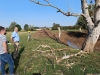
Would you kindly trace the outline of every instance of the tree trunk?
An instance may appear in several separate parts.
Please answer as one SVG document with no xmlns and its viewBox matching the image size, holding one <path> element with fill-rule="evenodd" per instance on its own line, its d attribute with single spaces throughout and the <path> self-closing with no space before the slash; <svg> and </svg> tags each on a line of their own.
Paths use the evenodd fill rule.
<svg viewBox="0 0 100 75">
<path fill-rule="evenodd" d="M 95 16 L 94 14 L 95 18 L 95 23 L 93 28 L 89 33 L 89 34 L 82 47 L 82 50 L 88 52 L 93 52 L 94 47 L 99 37 L 100 33 L 100 0 L 95 0 L 96 5 L 95 12 Z"/>
<path fill-rule="evenodd" d="M 97 41 L 99 37 L 100 31 L 100 26 L 95 28 L 94 28 L 92 32 L 90 33 L 86 39 L 86 40 L 82 48 L 84 50 L 82 51 L 89 52 L 93 52 L 93 50 Z"/>
</svg>

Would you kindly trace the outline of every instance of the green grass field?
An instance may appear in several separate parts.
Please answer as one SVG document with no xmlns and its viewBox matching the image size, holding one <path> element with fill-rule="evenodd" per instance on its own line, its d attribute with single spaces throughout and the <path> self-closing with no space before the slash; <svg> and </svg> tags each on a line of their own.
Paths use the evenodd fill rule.
<svg viewBox="0 0 100 75">
<path fill-rule="evenodd" d="M 15 65 L 15 72 L 19 74 L 20 75 L 81 75 L 92 74 L 90 73 L 95 74 L 100 74 L 100 52 L 91 53 L 82 55 L 83 56 L 75 56 L 71 58 L 63 60 L 59 63 L 56 63 L 55 57 L 56 55 L 58 60 L 59 59 L 66 54 L 66 55 L 78 53 L 80 51 L 71 48 L 62 44 L 61 44 L 56 41 L 49 38 L 35 38 L 34 36 L 32 41 L 31 39 L 28 43 L 27 40 L 27 32 L 19 32 L 20 37 L 21 41 L 20 39 L 19 54 L 19 58 L 15 60 L 14 59 Z M 13 45 L 9 45 L 9 50 L 12 55 L 13 49 Z M 37 49 L 35 49 L 41 45 L 45 45 L 44 44 L 48 45 L 51 48 L 45 47 L 41 47 Z M 7 35 L 7 39 L 10 40 L 11 32 L 8 32 Z M 53 50 L 54 54 L 52 53 L 51 49 Z M 32 34 L 36 33 L 34 32 L 30 33 Z"/>
</svg>

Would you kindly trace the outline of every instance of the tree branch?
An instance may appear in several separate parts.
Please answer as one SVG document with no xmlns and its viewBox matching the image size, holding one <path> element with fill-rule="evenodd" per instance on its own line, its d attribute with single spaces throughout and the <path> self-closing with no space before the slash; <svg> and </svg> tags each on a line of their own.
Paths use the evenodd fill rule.
<svg viewBox="0 0 100 75">
<path fill-rule="evenodd" d="M 88 26 L 90 32 L 93 28 L 94 26 L 94 23 L 93 23 L 91 18 L 89 14 L 88 7 L 87 0 L 81 0 L 82 13 L 85 15 L 85 18 L 87 22 L 87 26 Z"/>
<path fill-rule="evenodd" d="M 68 12 L 66 13 L 62 11 L 62 10 L 55 6 L 51 5 L 49 1 L 47 0 L 43 0 L 48 4 L 43 4 L 38 1 L 38 2 L 35 0 L 30 0 L 30 1 L 35 3 L 36 4 L 44 6 L 49 6 L 53 8 L 57 9 L 57 12 L 61 12 L 63 15 L 68 16 L 75 16 L 76 17 L 82 15 L 84 16 L 84 14 L 76 14 Z"/>
</svg>

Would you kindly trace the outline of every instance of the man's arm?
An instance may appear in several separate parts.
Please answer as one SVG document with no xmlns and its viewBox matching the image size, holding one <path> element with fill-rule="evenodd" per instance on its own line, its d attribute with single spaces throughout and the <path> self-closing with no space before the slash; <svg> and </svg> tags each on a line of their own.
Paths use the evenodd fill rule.
<svg viewBox="0 0 100 75">
<path fill-rule="evenodd" d="M 14 42 L 14 40 L 12 36 L 10 38 L 12 42 L 13 44 Z"/>
<path fill-rule="evenodd" d="M 14 39 L 13 38 L 15 37 L 15 33 L 13 32 L 10 38 L 13 44 L 14 44 Z"/>
<path fill-rule="evenodd" d="M 5 52 L 8 53 L 8 49 L 6 37 L 7 36 L 3 36 L 2 39 L 2 44 Z"/>
<path fill-rule="evenodd" d="M 6 42 L 2 42 L 3 47 L 6 53 L 8 53 L 8 49 L 7 44 Z"/>
</svg>

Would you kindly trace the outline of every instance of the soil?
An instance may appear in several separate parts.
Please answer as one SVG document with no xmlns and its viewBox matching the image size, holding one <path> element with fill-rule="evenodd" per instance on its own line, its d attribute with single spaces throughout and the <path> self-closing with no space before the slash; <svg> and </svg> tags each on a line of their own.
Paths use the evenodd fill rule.
<svg viewBox="0 0 100 75">
<path fill-rule="evenodd" d="M 60 42 L 58 39 L 58 32 L 52 32 L 49 30 L 44 29 L 39 31 L 37 31 L 34 35 L 33 33 L 33 37 L 39 38 L 43 37 L 47 37 L 57 41 L 63 44 L 67 45 L 67 42 L 70 41 L 74 44 L 80 47 L 81 47 L 83 43 L 86 38 L 87 34 L 87 32 L 71 32 L 73 31 L 69 32 L 64 31 L 61 33 Z M 97 42 L 94 50 L 96 51 L 100 51 L 100 38 Z"/>
</svg>

